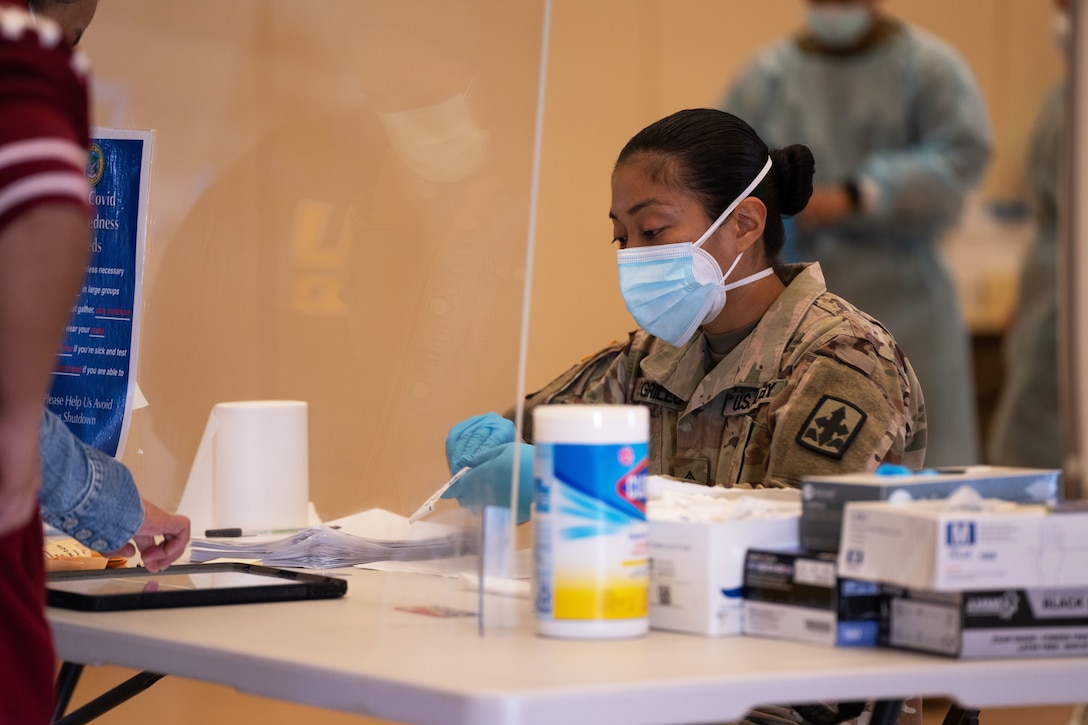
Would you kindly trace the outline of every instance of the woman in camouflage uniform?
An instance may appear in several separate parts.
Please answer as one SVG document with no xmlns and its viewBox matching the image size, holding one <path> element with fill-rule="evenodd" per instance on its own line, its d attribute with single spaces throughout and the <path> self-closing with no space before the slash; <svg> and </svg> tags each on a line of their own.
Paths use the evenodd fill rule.
<svg viewBox="0 0 1088 725">
<path fill-rule="evenodd" d="M 799 487 L 803 475 L 873 471 L 882 461 L 921 468 L 926 448 L 925 412 L 919 383 L 900 347 L 880 323 L 827 290 L 818 263 L 785 265 L 778 259 L 785 239 L 782 218 L 802 211 L 812 192 L 814 157 L 804 145 L 771 151 L 744 120 L 714 109 L 680 111 L 641 130 L 621 151 L 613 173 L 611 218 L 618 254 L 621 295 L 639 326 L 626 342 L 614 344 L 578 364 L 526 400 L 525 438 L 532 441 L 531 408 L 547 403 L 644 404 L 651 411 L 650 472 L 720 486 Z M 508 502 L 514 445 L 514 424 L 491 412 L 459 423 L 447 437 L 447 454 L 451 471 L 474 467 L 445 494 L 465 505 Z M 839 722 L 832 707 L 770 707 L 748 714 L 747 724 Z M 520 481 L 532 480 L 532 450 L 522 450 Z M 519 521 L 529 518 L 529 486 L 520 486 Z M 908 707 L 899 722 L 920 722 L 920 707 Z"/>
<path fill-rule="evenodd" d="M 746 122 L 723 111 L 699 109 L 682 111 L 654 123 L 633 137 L 621 152 L 613 172 L 611 217 L 619 253 L 621 292 L 640 329 L 575 366 L 526 400 L 525 438 L 532 441 L 530 410 L 536 405 L 560 403 L 639 404 L 649 407 L 651 420 L 650 471 L 654 473 L 720 486 L 798 487 L 802 476 L 870 471 L 883 461 L 921 468 L 925 452 L 926 428 L 922 394 L 911 366 L 891 335 L 875 320 L 826 289 L 818 263 L 784 265 L 778 259 L 784 240 L 782 217 L 799 213 L 811 195 L 814 161 L 807 147 L 797 145 L 770 151 Z M 446 444 L 451 469 L 495 459 L 500 447 L 513 445 L 513 425 L 493 414 L 467 420 L 453 429 Z M 446 495 L 466 503 L 495 481 L 497 490 L 509 487 L 509 469 L 466 477 Z"/>
</svg>

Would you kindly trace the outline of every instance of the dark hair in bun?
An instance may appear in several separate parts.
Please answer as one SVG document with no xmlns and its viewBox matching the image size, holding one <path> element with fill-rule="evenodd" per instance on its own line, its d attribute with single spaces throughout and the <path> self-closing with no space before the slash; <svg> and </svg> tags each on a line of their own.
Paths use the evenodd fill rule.
<svg viewBox="0 0 1088 725">
<path fill-rule="evenodd" d="M 620 152 L 615 166 L 636 155 L 647 154 L 661 157 L 661 163 L 654 168 L 657 179 L 690 191 L 700 199 L 708 216 L 714 220 L 756 178 L 770 156 L 772 164 L 770 171 L 751 194 L 764 203 L 768 213 L 763 236 L 766 255 L 777 267 L 785 239 L 785 232 L 781 217 L 795 215 L 803 209 L 811 196 L 815 164 L 811 151 L 801 144 L 771 151 L 746 121 L 726 112 L 712 109 L 690 109 L 677 112 L 650 125 L 634 136 Z"/>
</svg>

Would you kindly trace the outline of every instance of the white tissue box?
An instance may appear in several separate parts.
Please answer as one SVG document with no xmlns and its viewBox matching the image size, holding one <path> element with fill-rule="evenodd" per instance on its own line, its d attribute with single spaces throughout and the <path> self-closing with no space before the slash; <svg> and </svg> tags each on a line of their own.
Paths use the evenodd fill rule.
<svg viewBox="0 0 1088 725">
<path fill-rule="evenodd" d="M 807 476 L 802 478 L 802 515 L 800 525 L 801 546 L 810 550 L 836 552 L 839 547 L 843 507 L 847 501 L 862 500 L 877 501 L 907 495 L 916 500 L 945 498 L 962 486 L 969 486 L 985 497 L 1028 503 L 1048 503 L 1062 499 L 1061 472 L 1057 470 L 990 466 L 936 469 L 938 473 L 903 475 L 878 475 L 873 472 L 832 476 Z"/>
<path fill-rule="evenodd" d="M 652 628 L 678 631 L 712 636 L 741 634 L 743 621 L 742 592 L 745 553 L 749 547 L 772 548 L 792 548 L 797 546 L 800 505 L 797 490 L 772 490 L 712 489 L 688 484 L 689 489 L 719 498 L 736 498 L 746 496 L 796 502 L 796 515 L 714 522 L 667 521 L 648 518 L 648 536 L 650 560 L 650 624 Z M 651 500 L 656 490 L 652 479 L 649 486 Z"/>
<path fill-rule="evenodd" d="M 840 576 L 873 580 L 909 588 L 949 592 L 1011 588 L 1020 589 L 1088 586 L 1088 510 L 1070 505 L 1053 510 L 1046 506 L 985 500 L 985 510 L 955 510 L 943 501 L 879 502 L 848 502 L 845 509 L 841 549 L 838 555 Z"/>
</svg>

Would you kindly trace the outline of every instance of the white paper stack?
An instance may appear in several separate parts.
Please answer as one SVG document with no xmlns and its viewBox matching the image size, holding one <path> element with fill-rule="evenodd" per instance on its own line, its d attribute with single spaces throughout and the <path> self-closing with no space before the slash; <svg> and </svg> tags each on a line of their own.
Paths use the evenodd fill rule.
<svg viewBox="0 0 1088 725">
<path fill-rule="evenodd" d="M 190 561 L 201 563 L 220 558 L 250 560 L 259 560 L 263 565 L 322 569 L 347 566 L 376 561 L 402 561 L 435 559 L 462 555 L 474 551 L 477 545 L 477 534 L 475 529 L 423 522 L 409 525 L 406 518 L 382 509 L 371 509 L 362 513 L 311 527 L 286 536 L 249 536 L 234 538 L 194 538 L 191 543 Z"/>
</svg>

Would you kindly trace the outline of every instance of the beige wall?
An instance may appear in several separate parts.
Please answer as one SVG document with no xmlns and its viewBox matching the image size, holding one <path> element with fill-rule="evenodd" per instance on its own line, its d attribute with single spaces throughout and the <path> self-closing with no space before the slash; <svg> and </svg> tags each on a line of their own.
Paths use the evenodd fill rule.
<svg viewBox="0 0 1088 725">
<path fill-rule="evenodd" d="M 262 398 L 302 399 L 310 402 L 311 493 L 320 515 L 330 518 L 377 505 L 408 513 L 446 476 L 441 442 L 451 421 L 513 399 L 523 275 L 540 13 L 530 3 L 428 2 L 428 13 L 399 2 L 323 1 L 320 5 L 272 0 L 170 3 L 113 0 L 103 5 L 86 43 L 96 67 L 97 124 L 154 129 L 151 210 L 138 381 L 151 406 L 136 412 L 125 456 L 148 495 L 172 507 L 180 495 L 208 413 L 217 401 Z"/>
<path fill-rule="evenodd" d="M 448 425 L 468 415 L 506 406 L 514 399 L 542 4 L 499 0 L 161 1 L 107 0 L 84 42 L 97 70 L 95 121 L 102 126 L 156 129 L 139 378 L 151 406 L 136 413 L 125 456 L 146 496 L 170 508 L 177 504 L 209 409 L 220 400 L 297 397 L 310 401 L 312 499 L 326 518 L 378 505 L 406 514 L 445 476 L 442 444 Z M 642 126 L 681 107 L 712 105 L 746 57 L 800 23 L 801 0 L 554 0 L 527 375 L 530 390 L 633 326 L 616 291 L 608 209 L 610 168 L 621 145 Z M 982 192 L 991 199 L 1018 195 L 1028 128 L 1043 97 L 1060 72 L 1048 35 L 1050 0 L 887 0 L 887 8 L 954 42 L 972 64 L 989 101 L 999 148 Z M 465 131 L 441 168 L 425 168 L 399 154 L 387 131 L 399 121 L 382 113 L 430 106 L 464 91 L 475 126 L 457 126 L 454 116 L 424 117 L 424 126 Z M 216 702 L 225 723 L 253 704 L 220 689 L 180 681 L 157 686 L 141 698 L 167 722 L 206 721 L 192 701 Z M 102 722 L 130 722 L 123 709 Z"/>
<path fill-rule="evenodd" d="M 559 1 L 554 9 L 554 58 L 549 78 L 539 233 L 532 317 L 532 338 L 528 377 L 530 387 L 542 385 L 573 362 L 634 328 L 617 290 L 608 219 L 610 166 L 628 138 L 648 123 L 681 108 L 714 104 L 746 59 L 769 43 L 801 26 L 803 3 L 798 0 L 772 0 L 760 3 L 701 0 L 595 0 L 587 3 Z M 1060 76 L 1060 61 L 1049 35 L 1052 3 L 1048 0 L 886 0 L 887 11 L 911 20 L 955 45 L 973 68 L 988 102 L 997 141 L 996 152 L 981 192 L 986 198 L 1005 199 L 1020 196 L 1028 132 L 1044 97 Z"/>
</svg>

